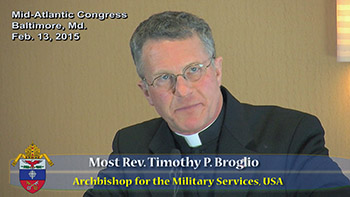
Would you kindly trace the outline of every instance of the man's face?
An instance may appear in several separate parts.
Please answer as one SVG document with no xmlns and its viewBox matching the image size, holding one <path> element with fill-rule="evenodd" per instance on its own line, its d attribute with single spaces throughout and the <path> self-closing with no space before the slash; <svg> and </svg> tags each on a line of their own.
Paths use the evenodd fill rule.
<svg viewBox="0 0 350 197">
<path fill-rule="evenodd" d="M 222 105 L 222 95 L 220 90 L 222 71 L 221 73 L 222 58 L 218 57 L 212 62 L 215 66 L 212 65 L 207 68 L 206 72 L 198 81 L 192 82 L 187 81 L 181 76 L 177 77 L 177 82 L 173 90 L 166 90 L 151 86 L 147 86 L 141 80 L 138 85 L 142 90 L 148 101 L 156 110 L 159 114 L 168 124 L 171 130 L 180 133 L 189 135 L 199 131 L 207 126 L 216 119 L 220 112 Z M 142 59 L 144 66 L 144 72 L 147 82 L 150 84 L 155 77 L 162 73 L 180 74 L 186 66 L 192 63 L 201 63 L 207 66 L 210 62 L 210 57 L 206 51 L 198 36 L 195 35 L 189 38 L 181 40 L 148 40 L 144 45 L 142 51 Z"/>
</svg>

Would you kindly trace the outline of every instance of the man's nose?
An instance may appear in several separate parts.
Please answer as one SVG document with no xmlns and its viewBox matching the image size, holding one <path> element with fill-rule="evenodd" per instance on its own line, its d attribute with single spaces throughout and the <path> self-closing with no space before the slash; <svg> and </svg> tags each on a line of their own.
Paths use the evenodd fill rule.
<svg viewBox="0 0 350 197">
<path fill-rule="evenodd" d="M 192 89 L 191 82 L 187 80 L 181 75 L 180 74 L 177 78 L 176 83 L 174 87 L 174 95 L 181 97 L 183 97 L 191 93 Z"/>
</svg>

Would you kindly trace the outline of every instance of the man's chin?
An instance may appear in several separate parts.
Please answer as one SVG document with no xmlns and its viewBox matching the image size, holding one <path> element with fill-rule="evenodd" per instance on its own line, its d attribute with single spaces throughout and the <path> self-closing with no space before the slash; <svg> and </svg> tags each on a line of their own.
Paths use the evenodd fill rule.
<svg viewBox="0 0 350 197">
<path fill-rule="evenodd" d="M 181 124 L 177 124 L 179 125 L 183 125 L 177 128 L 179 128 L 177 132 L 184 135 L 189 135 L 194 134 L 198 132 L 202 129 L 204 128 L 201 128 L 205 126 L 201 126 L 203 125 L 198 123 L 200 123 L 199 120 L 194 121 L 188 122 L 188 121 Z"/>
</svg>

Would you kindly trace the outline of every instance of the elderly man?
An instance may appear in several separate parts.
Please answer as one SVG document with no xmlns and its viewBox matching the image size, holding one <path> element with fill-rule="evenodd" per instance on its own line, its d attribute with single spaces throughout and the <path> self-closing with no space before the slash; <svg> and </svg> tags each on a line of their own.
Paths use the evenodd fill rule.
<svg viewBox="0 0 350 197">
<path fill-rule="evenodd" d="M 216 56 L 215 46 L 210 27 L 205 21 L 191 14 L 182 12 L 164 12 L 152 16 L 140 24 L 135 31 L 130 42 L 131 51 L 137 72 L 141 79 L 138 84 L 149 104 L 155 108 L 161 118 L 150 120 L 118 131 L 113 142 L 113 154 L 162 154 L 178 152 L 186 154 L 194 154 L 198 153 L 207 154 L 261 154 L 266 153 L 289 154 L 305 154 L 328 155 L 328 151 L 325 147 L 323 128 L 316 117 L 300 112 L 272 106 L 255 106 L 239 103 L 221 84 L 223 58 Z M 215 191 L 208 192 L 186 191 L 177 195 L 192 196 L 214 196 L 219 194 Z M 133 191 L 114 191 L 121 195 L 137 196 L 141 194 Z M 144 191 L 142 195 L 150 196 L 155 194 L 164 195 L 151 191 Z M 85 195 L 100 194 L 96 191 L 90 190 Z M 246 191 L 237 194 L 245 196 L 250 193 Z"/>
<path fill-rule="evenodd" d="M 221 85 L 222 71 L 222 57 L 216 57 L 215 46 L 210 28 L 205 21 L 191 14 L 179 12 L 165 12 L 152 16 L 137 27 L 130 41 L 130 45 L 134 61 L 141 80 L 138 84 L 150 105 L 154 106 L 161 118 L 148 121 L 122 130 L 117 133 L 113 146 L 116 153 L 170 153 L 173 148 L 179 149 L 183 153 L 274 153 L 329 154 L 324 145 L 324 132 L 319 122 L 315 117 L 300 112 L 274 107 L 258 107 L 240 103 Z"/>
</svg>

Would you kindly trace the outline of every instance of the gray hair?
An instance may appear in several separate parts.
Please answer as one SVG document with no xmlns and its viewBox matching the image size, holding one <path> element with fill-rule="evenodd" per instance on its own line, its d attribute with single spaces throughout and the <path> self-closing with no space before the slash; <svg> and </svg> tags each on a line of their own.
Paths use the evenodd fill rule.
<svg viewBox="0 0 350 197">
<path fill-rule="evenodd" d="M 195 32 L 198 35 L 208 53 L 211 57 L 215 57 L 216 54 L 215 49 L 215 45 L 209 25 L 202 19 L 190 13 L 180 12 L 167 11 L 157 14 L 153 15 L 146 20 L 141 23 L 136 29 L 131 38 L 130 42 L 130 46 L 132 55 L 136 68 L 138 74 L 140 78 L 144 78 L 143 64 L 141 59 L 142 55 L 142 48 L 145 43 L 148 39 L 159 40 L 163 39 L 168 40 L 177 40 L 184 39 L 192 37 Z"/>
</svg>

